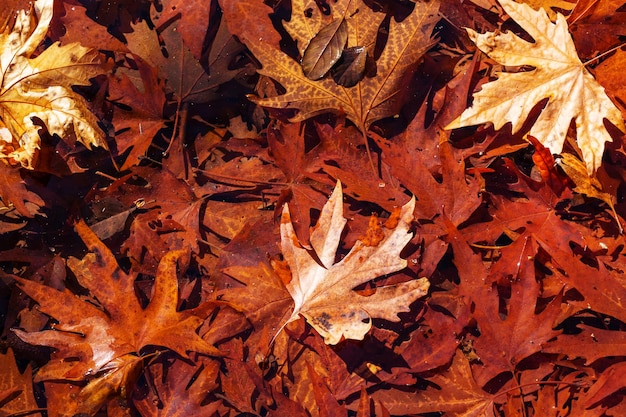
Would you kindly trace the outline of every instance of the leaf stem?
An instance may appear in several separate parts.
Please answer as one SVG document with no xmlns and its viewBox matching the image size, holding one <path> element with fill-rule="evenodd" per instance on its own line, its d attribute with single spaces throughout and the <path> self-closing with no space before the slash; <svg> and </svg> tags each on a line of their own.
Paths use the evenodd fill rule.
<svg viewBox="0 0 626 417">
<path fill-rule="evenodd" d="M 626 42 L 624 42 L 614 47 L 595 57 L 589 60 L 583 64 L 584 67 L 588 66 L 591 63 L 600 59 L 610 53 L 616 50 L 622 48 L 625 44 L 626 46 Z"/>
</svg>

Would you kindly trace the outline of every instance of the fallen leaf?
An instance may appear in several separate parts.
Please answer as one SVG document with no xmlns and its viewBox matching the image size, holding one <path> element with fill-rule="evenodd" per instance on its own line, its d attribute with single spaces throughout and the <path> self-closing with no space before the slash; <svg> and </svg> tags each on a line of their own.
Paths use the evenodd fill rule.
<svg viewBox="0 0 626 417">
<path fill-rule="evenodd" d="M 257 71 L 274 79 L 283 85 L 287 90 L 285 94 L 267 98 L 249 97 L 256 103 L 263 106 L 277 108 L 294 108 L 301 110 L 290 120 L 295 123 L 325 112 L 345 112 L 347 118 L 356 124 L 361 132 L 366 132 L 371 124 L 376 121 L 395 114 L 402 103 L 401 99 L 405 77 L 409 76 L 421 57 L 432 45 L 431 33 L 438 18 L 439 1 L 434 1 L 417 3 L 413 12 L 401 22 L 391 21 L 386 47 L 377 61 L 376 77 L 365 77 L 353 87 L 349 88 L 338 85 L 331 79 L 311 80 L 305 76 L 299 63 L 281 51 L 267 46 L 257 37 L 250 35 L 244 38 L 245 43 L 264 67 Z M 348 20 L 348 47 L 369 45 L 375 43 L 376 29 L 385 15 L 375 12 L 360 0 L 347 0 L 333 5 L 332 11 L 334 18 L 341 18 L 345 14 L 352 17 Z M 310 39 L 297 39 L 299 47 L 308 44 Z M 236 18 L 225 14 L 227 20 Z M 297 33 L 307 34 L 308 30 L 303 30 Z M 298 15 L 294 13 L 293 19 L 299 19 Z"/>
<path fill-rule="evenodd" d="M 0 369 L 3 369 L 0 373 L 0 416 L 23 415 L 41 415 L 41 413 L 37 413 L 38 406 L 33 391 L 32 370 L 30 364 L 22 373 L 18 368 L 13 350 L 9 349 L 6 353 L 0 355 Z"/>
<path fill-rule="evenodd" d="M 522 0 L 522 2 L 530 6 L 534 9 L 537 10 L 542 8 L 548 15 L 551 20 L 555 21 L 558 13 L 567 12 L 566 14 L 572 11 L 577 4 L 576 2 L 572 2 L 565 0 Z"/>
<path fill-rule="evenodd" d="M 540 174 L 542 181 L 549 185 L 556 195 L 560 196 L 567 184 L 567 179 L 555 169 L 557 165 L 552 153 L 535 138 L 529 134 L 528 139 L 535 149 L 532 158 L 535 165 Z M 586 168 L 584 167 L 586 176 L 587 175 Z"/>
<path fill-rule="evenodd" d="M 603 87 L 598 84 L 579 59 L 564 17 L 558 13 L 555 25 L 550 21 L 544 10 L 536 11 L 524 4 L 517 3 L 512 0 L 500 0 L 500 4 L 510 16 L 532 36 L 534 43 L 528 42 L 510 32 L 488 32 L 481 35 L 468 28 L 469 35 L 478 48 L 500 64 L 510 66 L 534 66 L 534 70 L 518 72 L 499 72 L 497 80 L 483 85 L 481 91 L 475 93 L 473 105 L 445 128 L 450 129 L 490 122 L 498 129 L 508 122 L 512 123 L 513 134 L 518 131 L 535 105 L 544 99 L 549 99 L 547 104 L 530 130 L 530 134 L 535 137 L 554 154 L 560 153 L 572 119 L 576 120 L 577 140 L 589 173 L 593 173 L 601 163 L 605 142 L 611 142 L 612 138 L 604 126 L 603 119 L 607 119 L 621 130 L 626 131 L 621 113 L 606 95 Z"/>
<path fill-rule="evenodd" d="M 286 323 L 297 320 L 301 314 L 323 336 L 327 344 L 336 344 L 343 338 L 361 340 L 370 329 L 372 317 L 395 321 L 399 320 L 398 313 L 409 311 L 409 305 L 418 298 L 426 295 L 429 285 L 428 279 L 424 278 L 395 285 L 378 288 L 374 294 L 365 297 L 351 290 L 381 275 L 398 271 L 406 267 L 406 261 L 398 256 L 412 236 L 409 232 L 410 224 L 413 219 L 414 200 L 410 201 L 390 218 L 398 223 L 380 230 L 383 236 L 380 241 L 368 244 L 362 240 L 358 241 L 349 253 L 340 262 L 334 262 L 343 229 L 347 221 L 343 216 L 343 197 L 339 181 L 329 200 L 322 210 L 319 220 L 311 234 L 310 242 L 312 249 L 308 250 L 298 242 L 290 218 L 288 204 L 284 207 L 281 222 L 281 246 L 283 255 L 291 270 L 292 278 L 286 287 L 296 303 Z"/>
<path fill-rule="evenodd" d="M 561 332 L 553 329 L 558 325 L 562 295 L 558 294 L 539 314 L 536 311 L 541 293 L 540 283 L 536 281 L 534 264 L 530 261 L 537 255 L 538 245 L 530 238 L 518 240 L 503 250 L 503 258 L 500 263 L 507 265 L 509 274 L 504 274 L 492 266 L 492 270 L 482 286 L 477 290 L 473 288 L 461 291 L 470 294 L 476 306 L 473 315 L 477 322 L 481 336 L 474 341 L 474 346 L 482 364 L 476 367 L 475 378 L 481 386 L 502 373 L 512 374 L 520 362 L 534 353 L 541 351 L 544 344 Z M 500 296 L 495 285 L 488 285 L 502 276 L 510 281 L 510 300 Z M 462 269 L 466 262 L 457 262 L 457 268 Z M 461 273 L 462 286 L 464 286 L 466 274 Z M 521 262 L 518 267 L 512 260 Z M 454 251 L 459 247 L 453 243 Z"/>
<path fill-rule="evenodd" d="M 143 308 L 135 293 L 135 275 L 125 273 L 118 265 L 112 253 L 82 221 L 76 224 L 76 229 L 90 251 L 82 260 L 71 258 L 67 262 L 80 284 L 91 292 L 93 300 L 85 300 L 67 290 L 62 291 L 25 279 L 15 277 L 21 289 L 39 304 L 39 310 L 59 321 L 52 329 L 32 332 L 15 329 L 15 334 L 27 343 L 55 347 L 54 359 L 38 370 L 36 380 L 67 380 L 71 381 L 92 380 L 102 372 L 108 376 L 124 367 L 125 371 L 112 378 L 119 382 L 124 381 L 124 375 L 134 370 L 135 359 L 129 360 L 129 354 L 139 354 L 145 346 L 158 346 L 170 349 L 184 358 L 188 358 L 188 352 L 193 351 L 215 356 L 222 355 L 219 350 L 205 342 L 196 332 L 203 322 L 201 318 L 184 311 L 177 311 L 178 299 L 178 285 L 176 275 L 177 260 L 185 251 L 172 251 L 165 255 L 159 264 L 153 294 L 147 307 Z M 102 384 L 100 395 L 107 397 L 107 392 L 120 386 L 118 382 Z"/>
<path fill-rule="evenodd" d="M 623 230 L 620 219 L 615 209 L 613 196 L 607 193 L 602 190 L 602 185 L 595 176 L 590 176 L 581 161 L 573 155 L 569 153 L 562 153 L 557 163 L 570 179 L 574 182 L 575 186 L 574 191 L 587 196 L 598 199 L 606 203 L 610 209 L 621 234 Z"/>
<path fill-rule="evenodd" d="M 623 70 L 626 66 L 626 50 L 622 49 L 618 49 L 614 54 L 608 57 L 594 69 L 595 75 L 599 83 L 604 86 L 608 95 L 612 100 L 622 111 L 622 116 L 626 118 L 626 85 L 622 82 Z"/>
<path fill-rule="evenodd" d="M 584 57 L 593 57 L 603 53 L 616 46 L 620 45 L 620 37 L 626 35 L 626 11 L 623 6 L 624 2 L 621 0 L 578 0 L 572 13 L 568 18 L 570 29 L 580 55 Z"/>
<path fill-rule="evenodd" d="M 606 399 L 620 390 L 625 387 L 623 376 L 626 369 L 626 362 L 617 362 L 604 370 L 598 379 L 585 395 L 583 399 L 586 408 L 591 408 L 598 403 Z"/>
<path fill-rule="evenodd" d="M 348 416 L 348 410 L 341 406 L 334 397 L 328 388 L 322 376 L 319 375 L 311 365 L 307 361 L 307 368 L 312 389 L 319 412 L 319 416 L 321 417 Z"/>
<path fill-rule="evenodd" d="M 463 354 L 457 350 L 450 366 L 428 379 L 430 383 L 426 390 L 416 392 L 404 391 L 396 392 L 381 390 L 372 394 L 372 398 L 382 402 L 395 415 L 402 415 L 445 411 L 446 415 L 462 417 L 481 417 L 494 416 L 494 404 L 495 396 L 483 390 L 473 377 L 470 364 Z"/>
<path fill-rule="evenodd" d="M 91 380 L 78 394 L 75 401 L 77 406 L 73 413 L 92 416 L 103 406 L 117 395 L 127 399 L 128 390 L 132 389 L 133 384 L 139 376 L 142 370 L 142 364 L 143 358 L 134 354 L 129 353 L 116 358 L 110 361 L 106 366 L 101 369 L 101 375 Z"/>
<path fill-rule="evenodd" d="M 302 60 L 302 66 L 305 76 L 312 80 L 317 80 L 323 77 L 340 58 L 342 54 L 348 38 L 348 27 L 345 19 L 335 19 L 335 20 L 325 27 L 311 40 L 304 53 Z"/>
<path fill-rule="evenodd" d="M 41 146 L 40 127 L 33 119 L 37 118 L 43 121 L 49 133 L 58 135 L 66 141 L 72 134 L 89 149 L 93 146 L 107 147 L 103 133 L 98 126 L 96 117 L 89 111 L 83 98 L 72 90 L 73 85 L 89 85 L 89 79 L 104 72 L 106 66 L 101 63 L 98 52 L 75 43 L 61 46 L 58 42 L 51 45 L 34 58 L 36 48 L 44 41 L 53 13 L 53 0 L 39 0 L 34 3 L 35 13 L 20 10 L 12 27 L 4 27 L 0 36 L 0 71 L 2 75 L 0 86 L 0 159 L 32 169 L 36 164 L 37 153 Z"/>
<path fill-rule="evenodd" d="M 3 163 L 0 163 L 0 198 L 7 208 L 13 208 L 18 212 L 20 216 L 29 217 L 33 217 L 40 212 L 40 208 L 44 206 L 45 202 L 39 195 L 28 189 L 26 184 L 21 175 L 18 168 L 10 167 Z"/>
<path fill-rule="evenodd" d="M 158 132 L 165 127 L 166 123 L 163 112 L 166 101 L 165 86 L 163 81 L 158 78 L 157 69 L 137 57 L 135 60 L 143 88 L 143 92 L 139 90 L 127 75 L 123 73 L 110 77 L 109 84 L 109 99 L 113 108 L 113 123 L 115 130 L 116 151 L 118 155 L 128 154 L 119 170 L 123 171 L 139 163 L 147 151 Z"/>
<path fill-rule="evenodd" d="M 368 62 L 368 52 L 366 47 L 362 46 L 353 47 L 344 49 L 343 53 L 335 68 L 332 69 L 331 75 L 337 84 L 346 87 L 352 87 L 362 80 L 366 70 Z"/>
<path fill-rule="evenodd" d="M 142 416 L 182 416 L 197 417 L 205 415 L 212 415 L 221 402 L 217 400 L 207 405 L 205 400 L 208 393 L 215 391 L 218 386 L 216 379 L 219 373 L 219 362 L 206 358 L 200 357 L 193 365 L 180 359 L 165 358 L 147 366 L 153 378 L 153 390 L 159 401 L 155 401 L 151 391 L 141 400 L 133 399 L 134 404 Z"/>
<path fill-rule="evenodd" d="M 93 48 L 112 51 L 129 52 L 123 42 L 116 38 L 108 32 L 106 26 L 99 24 L 94 24 L 94 20 L 88 17 L 86 8 L 76 4 L 70 4 L 63 1 L 64 14 L 60 19 L 65 28 L 65 32 L 61 39 L 62 44 L 75 42 L 79 42 L 84 45 Z"/>
</svg>

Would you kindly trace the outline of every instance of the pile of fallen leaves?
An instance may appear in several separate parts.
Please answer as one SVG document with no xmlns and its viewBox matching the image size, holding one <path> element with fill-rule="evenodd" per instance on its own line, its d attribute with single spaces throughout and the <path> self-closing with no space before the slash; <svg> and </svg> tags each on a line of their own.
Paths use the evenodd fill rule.
<svg viewBox="0 0 626 417">
<path fill-rule="evenodd" d="M 108 2 L 77 0 L 8 0 L 0 18 L 0 416 L 391 416 L 626 416 L 626 245 L 623 228 L 626 215 L 625 124 L 626 3 L 622 0 L 329 0 L 119 0 Z"/>
</svg>

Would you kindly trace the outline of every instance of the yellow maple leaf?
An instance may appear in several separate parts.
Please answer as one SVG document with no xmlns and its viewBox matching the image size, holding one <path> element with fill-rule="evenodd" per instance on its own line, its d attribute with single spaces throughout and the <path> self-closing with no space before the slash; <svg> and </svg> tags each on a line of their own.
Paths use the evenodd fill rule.
<svg viewBox="0 0 626 417">
<path fill-rule="evenodd" d="M 375 224 L 365 238 L 358 240 L 350 252 L 340 262 L 334 262 L 346 220 L 343 216 L 343 195 L 339 181 L 329 200 L 323 208 L 318 222 L 310 236 L 311 249 L 304 248 L 298 241 L 290 218 L 288 205 L 284 206 L 281 222 L 281 247 L 283 255 L 291 270 L 291 280 L 286 286 L 295 303 L 293 311 L 286 323 L 297 320 L 301 314 L 315 328 L 328 344 L 336 344 L 343 338 L 361 340 L 371 327 L 371 317 L 381 318 L 391 321 L 399 321 L 397 313 L 409 311 L 409 304 L 427 293 L 430 284 L 426 277 L 394 285 L 379 287 L 374 294 L 367 296 L 356 293 L 353 289 L 379 276 L 395 272 L 406 267 L 407 261 L 398 256 L 412 237 L 409 229 L 413 216 L 415 198 L 404 205 L 394 218 L 398 222 L 392 227 L 380 227 Z M 317 256 L 312 256 L 311 251 Z"/>
<path fill-rule="evenodd" d="M 548 102 L 529 132 L 553 153 L 560 154 L 572 118 L 576 121 L 577 140 L 589 173 L 594 173 L 601 163 L 605 143 L 613 141 L 603 123 L 603 118 L 607 119 L 620 129 L 626 132 L 626 127 L 619 111 L 607 96 L 602 86 L 598 84 L 579 59 L 565 19 L 561 14 L 557 14 L 556 23 L 551 22 L 543 9 L 536 11 L 527 5 L 508 0 L 498 0 L 505 11 L 534 39 L 534 43 L 528 42 L 509 32 L 488 32 L 481 35 L 467 28 L 470 37 L 478 48 L 500 64 L 508 66 L 534 66 L 535 70 L 514 73 L 502 72 L 498 74 L 498 80 L 483 85 L 481 91 L 475 94 L 473 105 L 445 128 L 450 129 L 490 122 L 499 130 L 506 122 L 511 122 L 513 133 L 518 131 L 533 107 L 547 97 Z"/>
<path fill-rule="evenodd" d="M 439 0 L 416 3 L 414 11 L 401 22 L 394 21 L 390 23 L 389 36 L 385 47 L 377 62 L 376 76 L 364 78 L 352 87 L 342 87 L 329 78 L 313 81 L 305 76 L 299 63 L 286 54 L 263 43 L 263 38 L 251 33 L 243 39 L 247 46 L 263 66 L 258 72 L 280 82 L 288 90 L 285 94 L 267 98 L 249 97 L 255 102 L 263 106 L 275 108 L 294 108 L 300 111 L 290 120 L 294 122 L 301 121 L 322 113 L 333 111 L 341 111 L 364 132 L 376 121 L 395 114 L 402 103 L 399 99 L 405 77 L 417 63 L 422 56 L 432 45 L 431 32 L 438 19 Z M 375 43 L 378 26 L 384 17 L 383 13 L 376 13 L 361 0 L 344 0 L 332 5 L 333 18 L 348 16 L 348 47 L 369 46 Z M 324 23 L 323 18 L 316 11 L 309 21 L 305 16 L 305 6 L 302 1 L 295 1 L 291 22 L 284 25 L 297 42 L 301 54 Z"/>
<path fill-rule="evenodd" d="M 57 134 L 63 138 L 74 133 L 78 141 L 87 147 L 96 146 L 106 147 L 103 133 L 97 126 L 97 119 L 87 108 L 83 99 L 70 88 L 74 85 L 89 85 L 89 79 L 103 72 L 106 67 L 99 61 L 97 51 L 74 43 L 61 46 L 56 42 L 34 58 L 35 51 L 45 38 L 53 13 L 53 0 L 39 0 L 34 3 L 34 14 L 23 10 L 18 12 L 13 26 L 0 29 L 0 159 L 32 169 L 36 162 L 36 155 L 41 143 L 40 127 L 34 122 L 34 118 L 41 119 L 51 134 Z"/>
</svg>

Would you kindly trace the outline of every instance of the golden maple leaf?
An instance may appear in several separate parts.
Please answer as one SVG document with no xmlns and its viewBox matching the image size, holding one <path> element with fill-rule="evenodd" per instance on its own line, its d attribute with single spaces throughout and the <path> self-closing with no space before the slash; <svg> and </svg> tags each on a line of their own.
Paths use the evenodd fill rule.
<svg viewBox="0 0 626 417">
<path fill-rule="evenodd" d="M 556 23 L 552 23 L 543 10 L 536 11 L 527 5 L 508 0 L 498 0 L 506 12 L 534 39 L 534 43 L 528 42 L 509 32 L 489 32 L 481 35 L 467 28 L 469 35 L 478 48 L 500 64 L 508 66 L 534 66 L 535 70 L 514 73 L 502 72 L 498 74 L 498 80 L 483 85 L 481 91 L 475 94 L 473 105 L 445 128 L 450 129 L 490 122 L 499 130 L 506 122 L 511 122 L 513 133 L 518 131 L 533 107 L 547 97 L 548 102 L 529 132 L 553 153 L 560 154 L 572 118 L 576 121 L 577 140 L 589 173 L 593 173 L 601 163 L 605 143 L 613 141 L 603 123 L 603 118 L 607 119 L 620 129 L 626 132 L 626 127 L 619 111 L 606 95 L 603 87 L 598 84 L 579 59 L 565 19 L 561 14 L 557 14 Z"/>
<path fill-rule="evenodd" d="M 34 3 L 34 14 L 23 10 L 17 13 L 14 26 L 0 29 L 0 159 L 29 168 L 33 168 L 37 151 L 40 147 L 39 127 L 32 119 L 37 118 L 44 122 L 49 132 L 64 137 L 74 132 L 77 139 L 87 147 L 96 146 L 106 147 L 103 133 L 97 126 L 97 119 L 87 108 L 83 99 L 70 88 L 74 85 L 89 85 L 89 79 L 103 72 L 105 67 L 99 61 L 97 51 L 84 47 L 77 43 L 60 46 L 57 41 L 37 56 L 32 57 L 36 49 L 45 38 L 53 13 L 53 0 L 39 0 Z"/>
<path fill-rule="evenodd" d="M 263 43 L 262 37 L 251 35 L 243 37 L 247 46 L 263 66 L 258 72 L 279 82 L 288 90 L 285 94 L 266 98 L 250 97 L 255 103 L 271 108 L 294 108 L 300 111 L 290 120 L 294 122 L 301 121 L 322 113 L 341 110 L 363 133 L 376 121 L 395 114 L 401 104 L 400 95 L 404 79 L 411 71 L 425 52 L 432 46 L 431 33 L 438 18 L 439 0 L 416 3 L 414 11 L 401 22 L 394 21 L 390 23 L 389 36 L 385 47 L 377 62 L 376 76 L 364 78 L 352 87 L 342 87 L 328 77 L 315 81 L 306 77 L 300 64 L 286 54 Z M 375 12 L 361 0 L 343 0 L 332 5 L 333 18 L 338 19 L 348 16 L 348 47 L 367 47 L 375 43 L 377 30 L 385 14 Z M 316 5 L 311 1 L 314 12 L 310 19 L 305 16 L 306 5 L 301 0 L 293 2 L 292 20 L 284 26 L 295 39 L 302 54 L 309 42 L 325 23 Z"/>
<path fill-rule="evenodd" d="M 281 222 L 281 247 L 283 255 L 291 270 L 291 280 L 286 286 L 295 303 L 292 313 L 286 323 L 297 320 L 301 314 L 323 337 L 327 344 L 336 344 L 343 338 L 361 340 L 371 327 L 371 317 L 399 322 L 398 313 L 409 311 L 409 305 L 418 298 L 426 295 L 430 284 L 426 278 L 378 288 L 374 294 L 367 296 L 353 292 L 354 288 L 382 275 L 398 271 L 406 267 L 407 261 L 398 255 L 413 237 L 409 230 L 415 204 L 414 198 L 406 204 L 391 219 L 398 221 L 393 227 L 379 227 L 376 219 L 370 223 L 370 230 L 366 237 L 358 240 L 353 248 L 341 261 L 334 263 L 337 250 L 346 220 L 343 216 L 343 195 L 339 181 L 329 200 L 323 208 L 318 222 L 311 234 L 310 241 L 312 249 L 306 249 L 299 243 L 290 219 L 288 204 L 284 206 Z"/>
</svg>

